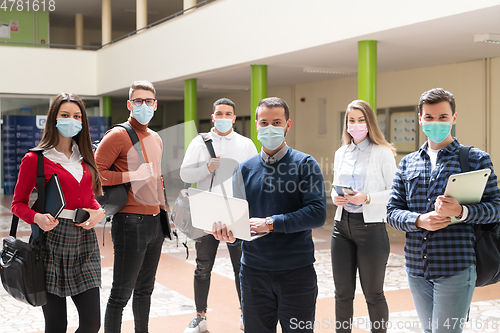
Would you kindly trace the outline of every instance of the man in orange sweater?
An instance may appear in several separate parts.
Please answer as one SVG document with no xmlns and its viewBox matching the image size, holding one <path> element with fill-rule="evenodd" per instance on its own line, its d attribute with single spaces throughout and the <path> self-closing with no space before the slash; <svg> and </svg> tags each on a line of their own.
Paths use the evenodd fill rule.
<svg viewBox="0 0 500 333">
<path fill-rule="evenodd" d="M 132 147 L 132 143 L 126 130 L 118 125 L 107 132 L 100 143 L 96 153 L 96 163 L 101 176 L 103 185 L 115 185 L 132 182 L 126 205 L 113 217 L 111 231 L 114 249 L 113 283 L 105 314 L 104 333 L 117 333 L 121 331 L 122 315 L 123 309 L 133 293 L 133 309 L 136 333 L 148 333 L 148 322 L 152 292 L 164 238 L 159 215 L 160 208 L 165 208 L 165 201 L 161 179 L 162 140 L 157 133 L 149 129 L 148 125 L 157 108 L 154 85 L 146 81 L 136 81 L 130 88 L 127 107 L 130 112 L 128 122 L 137 134 L 141 145 L 145 163 L 143 163 L 137 151 Z"/>
</svg>

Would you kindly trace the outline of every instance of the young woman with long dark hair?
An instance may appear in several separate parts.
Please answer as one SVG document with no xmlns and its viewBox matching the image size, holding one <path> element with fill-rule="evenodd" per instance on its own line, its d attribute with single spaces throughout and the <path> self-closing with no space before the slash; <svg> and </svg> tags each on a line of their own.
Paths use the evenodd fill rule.
<svg viewBox="0 0 500 333">
<path fill-rule="evenodd" d="M 43 232 L 43 245 L 42 256 L 46 275 L 47 297 L 47 304 L 42 307 L 45 319 L 45 333 L 65 333 L 67 329 L 66 297 L 71 297 L 79 313 L 79 324 L 78 333 L 97 333 L 100 327 L 100 299 L 101 273 L 100 252 L 94 227 L 104 216 L 104 211 L 96 200 L 94 195 L 101 195 L 102 191 L 101 182 L 92 150 L 88 118 L 83 101 L 76 95 L 69 93 L 61 93 L 53 101 L 48 112 L 45 129 L 41 140 L 37 147 L 43 150 L 45 180 L 46 184 L 55 172 L 58 176 L 67 205 L 57 220 L 48 213 L 39 213 L 31 209 L 28 204 L 31 193 L 36 186 L 37 165 L 38 155 L 33 152 L 27 153 L 22 160 L 11 208 L 13 213 L 28 223 L 38 225 Z M 73 220 L 77 208 L 83 209 L 89 213 L 89 219 L 77 225 Z"/>
</svg>

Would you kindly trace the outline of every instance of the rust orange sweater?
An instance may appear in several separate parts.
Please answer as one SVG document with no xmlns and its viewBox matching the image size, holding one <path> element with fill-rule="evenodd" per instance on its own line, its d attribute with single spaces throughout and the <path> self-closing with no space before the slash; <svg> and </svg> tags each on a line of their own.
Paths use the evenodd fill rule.
<svg viewBox="0 0 500 333">
<path fill-rule="evenodd" d="M 159 213 L 160 209 L 165 207 L 165 202 L 163 188 L 161 180 L 161 161 L 163 148 L 162 141 L 158 134 L 150 129 L 145 125 L 140 124 L 135 118 L 129 117 L 128 122 L 136 132 L 140 141 L 145 161 L 153 163 L 154 177 L 141 181 L 134 181 L 128 195 L 128 200 L 126 205 L 119 211 L 125 213 L 148 214 L 155 214 Z M 137 170 L 141 164 L 141 160 L 137 152 L 134 148 L 127 132 L 124 128 L 117 126 L 108 131 L 101 141 L 95 155 L 97 167 L 101 175 L 102 185 L 115 185 L 124 183 L 123 178 L 124 173 Z M 116 171 L 109 170 L 113 164 Z"/>
</svg>

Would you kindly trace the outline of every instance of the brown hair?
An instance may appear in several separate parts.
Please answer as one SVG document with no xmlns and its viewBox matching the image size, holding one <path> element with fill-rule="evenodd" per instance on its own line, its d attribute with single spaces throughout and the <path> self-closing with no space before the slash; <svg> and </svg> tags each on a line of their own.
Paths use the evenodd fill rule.
<svg viewBox="0 0 500 333">
<path fill-rule="evenodd" d="M 455 100 L 453 94 L 441 88 L 434 88 L 423 93 L 420 98 L 418 106 L 418 113 L 422 115 L 422 109 L 424 104 L 437 104 L 444 101 L 449 102 L 452 112 L 453 116 L 455 112 Z"/>
<path fill-rule="evenodd" d="M 284 108 L 285 116 L 285 120 L 288 121 L 289 119 L 289 108 L 286 102 L 282 99 L 278 97 L 270 97 L 268 98 L 262 99 L 259 103 L 256 109 L 256 119 L 258 119 L 258 112 L 260 107 L 263 106 L 267 108 L 277 108 L 281 107 Z"/>
<path fill-rule="evenodd" d="M 151 91 L 155 96 L 156 98 L 156 91 L 152 83 L 148 81 L 142 80 L 140 81 L 135 81 L 132 85 L 129 90 L 129 99 L 133 98 L 132 97 L 133 92 L 136 90 L 142 90 Z"/>
<path fill-rule="evenodd" d="M 76 104 L 79 108 L 82 114 L 82 129 L 73 139 L 77 144 L 84 161 L 88 166 L 92 176 L 93 184 L 93 189 L 96 196 L 102 196 L 102 186 L 100 176 L 96 164 L 92 147 L 88 119 L 84 103 L 80 97 L 71 93 L 62 93 L 55 97 L 55 98 L 51 104 L 48 112 L 44 132 L 41 140 L 37 147 L 49 149 L 55 146 L 59 143 L 59 133 L 56 127 L 57 119 L 57 115 L 61 105 L 68 102 Z"/>
<path fill-rule="evenodd" d="M 348 116 L 350 111 L 356 110 L 360 110 L 364 115 L 368 130 L 368 134 L 367 135 L 371 142 L 378 145 L 384 146 L 392 150 L 393 154 L 396 155 L 396 150 L 394 146 L 386 140 L 378 125 L 375 114 L 371 107 L 366 101 L 360 100 L 353 100 L 347 107 L 344 121 L 343 132 L 343 145 L 349 145 L 353 139 L 351 135 L 347 132 L 348 122 Z"/>
</svg>

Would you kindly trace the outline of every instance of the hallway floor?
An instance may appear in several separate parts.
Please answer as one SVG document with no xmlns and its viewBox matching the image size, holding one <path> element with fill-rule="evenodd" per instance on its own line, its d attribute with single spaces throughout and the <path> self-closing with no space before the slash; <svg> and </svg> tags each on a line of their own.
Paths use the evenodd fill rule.
<svg viewBox="0 0 500 333">
<path fill-rule="evenodd" d="M 178 241 L 165 241 L 152 300 L 150 319 L 150 333 L 182 333 L 194 316 L 195 312 L 193 297 L 193 279 L 195 251 L 193 242 L 189 242 L 189 258 L 186 260 L 186 251 L 182 243 L 186 237 L 182 236 Z M 391 253 L 387 268 L 385 284 L 385 294 L 388 301 L 390 316 L 389 332 L 422 332 L 409 291 L 406 278 L 403 253 L 404 235 L 388 226 L 389 235 L 391 240 Z M 209 308 L 207 315 L 209 332 L 232 333 L 242 332 L 238 329 L 240 313 L 228 251 L 225 244 L 221 244 L 214 267 L 208 304 Z M 313 231 L 316 253 L 316 261 L 315 266 L 318 277 L 319 293 L 317 303 L 315 332 L 334 332 L 334 288 L 331 269 L 330 252 L 330 240 L 333 220 L 328 219 L 324 227 Z M 23 332 L 43 332 L 44 322 L 41 308 L 34 308 L 14 300 L 0 287 L 0 332 L 6 333 Z M 464 332 L 500 332 L 500 284 L 477 289 L 474 294 L 470 317 L 470 321 L 466 323 Z M 102 224 L 96 227 L 102 259 L 101 317 L 103 316 L 112 281 L 113 250 L 110 234 L 110 224 L 103 228 Z M 363 295 L 358 281 L 354 310 L 354 332 L 369 332 L 368 315 Z M 11 196 L 0 195 L 0 238 L 6 237 L 9 231 L 11 218 L 10 207 Z M 131 305 L 129 304 L 124 311 L 122 333 L 134 333 Z M 68 332 L 74 332 L 78 324 L 78 315 L 70 299 L 68 305 Z M 29 226 L 21 221 L 17 235 L 26 241 L 29 235 Z"/>
</svg>

